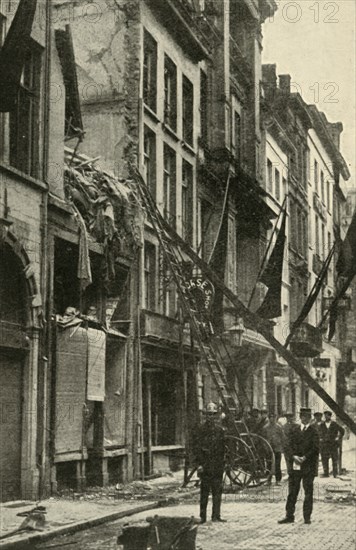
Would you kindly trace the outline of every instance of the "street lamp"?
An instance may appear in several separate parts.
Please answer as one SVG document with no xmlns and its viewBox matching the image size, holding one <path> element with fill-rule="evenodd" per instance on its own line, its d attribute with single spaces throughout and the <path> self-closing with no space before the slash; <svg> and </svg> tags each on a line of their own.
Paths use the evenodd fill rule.
<svg viewBox="0 0 356 550">
<path fill-rule="evenodd" d="M 241 347 L 242 345 L 243 335 L 245 331 L 244 322 L 243 323 L 243 318 L 238 318 L 233 326 L 229 328 L 227 332 L 229 333 L 231 340 L 232 344 L 236 347 Z"/>
</svg>

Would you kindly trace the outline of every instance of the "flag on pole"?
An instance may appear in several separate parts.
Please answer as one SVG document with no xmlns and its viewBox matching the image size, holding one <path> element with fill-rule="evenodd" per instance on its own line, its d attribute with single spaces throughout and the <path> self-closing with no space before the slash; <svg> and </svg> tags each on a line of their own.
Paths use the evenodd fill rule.
<svg viewBox="0 0 356 550">
<path fill-rule="evenodd" d="M 313 306 L 322 288 L 325 279 L 327 275 L 328 271 L 332 258 L 335 251 L 335 244 L 329 252 L 327 257 L 323 264 L 322 268 L 306 301 L 298 317 L 292 326 L 292 329 L 286 340 L 285 346 L 287 346 L 290 341 L 298 328 L 299 328 L 309 313 Z"/>
<path fill-rule="evenodd" d="M 356 209 L 349 227 L 345 238 L 341 245 L 341 248 L 338 260 L 336 266 L 336 270 L 339 276 L 345 277 L 349 277 L 356 274 Z"/>
<path fill-rule="evenodd" d="M 282 277 L 283 271 L 284 252 L 286 236 L 286 211 L 284 208 L 282 219 L 280 230 L 279 230 L 275 245 L 267 264 L 259 280 L 269 288 L 262 304 L 256 313 L 261 317 L 268 319 L 280 317 L 282 313 L 281 302 Z"/>
<path fill-rule="evenodd" d="M 0 91 L 0 112 L 8 112 L 13 110 L 15 106 L 23 69 L 29 49 L 32 27 L 36 10 L 37 0 L 20 0 L 18 7 L 11 25 L 7 34 L 3 45 L 0 50 L 0 80 L 1 84 Z"/>
</svg>

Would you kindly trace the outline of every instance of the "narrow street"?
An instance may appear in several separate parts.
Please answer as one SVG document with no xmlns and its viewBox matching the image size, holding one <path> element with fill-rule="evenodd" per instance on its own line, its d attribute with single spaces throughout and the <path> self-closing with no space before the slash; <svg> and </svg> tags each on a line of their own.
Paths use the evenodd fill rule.
<svg viewBox="0 0 356 550">
<path fill-rule="evenodd" d="M 315 504 L 312 525 L 304 525 L 301 513 L 301 495 L 298 502 L 296 520 L 295 524 L 278 526 L 277 521 L 283 516 L 287 489 L 286 481 L 279 487 L 273 486 L 245 494 L 225 495 L 223 499 L 222 511 L 227 523 L 223 524 L 208 522 L 203 526 L 198 527 L 196 550 L 263 550 L 269 549 L 278 550 L 311 550 L 311 546 L 316 550 L 354 550 L 355 546 L 356 519 L 354 503 L 325 502 L 326 480 L 315 481 Z M 48 548 L 89 549 L 105 550 L 116 548 L 116 540 L 121 528 L 129 520 L 125 519 L 107 524 L 70 536 L 64 536 L 36 546 L 36 550 Z M 160 509 L 156 512 L 161 516 L 198 516 L 198 496 L 190 502 Z M 153 510 L 151 514 L 146 512 L 129 518 L 130 523 L 144 521 L 146 517 L 154 515 Z"/>
</svg>

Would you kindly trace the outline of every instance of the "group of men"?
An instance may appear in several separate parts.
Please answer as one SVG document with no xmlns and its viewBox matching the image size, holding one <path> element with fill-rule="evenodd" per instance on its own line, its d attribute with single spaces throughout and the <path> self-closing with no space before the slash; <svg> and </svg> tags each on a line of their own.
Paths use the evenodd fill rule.
<svg viewBox="0 0 356 550">
<path fill-rule="evenodd" d="M 318 475 L 319 453 L 320 451 L 325 478 L 329 476 L 329 461 L 331 457 L 334 478 L 338 473 L 339 448 L 344 432 L 343 428 L 331 419 L 332 415 L 330 411 L 323 412 L 326 420 L 322 421 L 322 413 L 314 413 L 314 420 L 310 408 L 300 408 L 300 423 L 294 423 L 293 414 L 285 414 L 286 421 L 283 425 L 279 424 L 274 414 L 268 414 L 267 410 L 259 411 L 253 408 L 246 422 L 250 432 L 259 434 L 269 441 L 275 457 L 275 470 L 276 484 L 280 484 L 282 478 L 281 463 L 282 452 L 284 453 L 288 474 L 288 496 L 286 506 L 286 515 L 279 523 L 293 523 L 296 504 L 301 484 L 305 494 L 303 506 L 304 523 L 310 524 L 313 505 L 313 488 L 314 478 Z M 206 410 L 206 421 L 198 430 L 195 440 L 194 452 L 198 474 L 201 480 L 200 503 L 200 518 L 202 523 L 207 522 L 207 508 L 210 491 L 212 495 L 212 521 L 219 522 L 226 521 L 221 518 L 221 502 L 225 464 L 225 430 L 219 422 L 218 408 L 215 403 L 208 403 Z"/>
</svg>

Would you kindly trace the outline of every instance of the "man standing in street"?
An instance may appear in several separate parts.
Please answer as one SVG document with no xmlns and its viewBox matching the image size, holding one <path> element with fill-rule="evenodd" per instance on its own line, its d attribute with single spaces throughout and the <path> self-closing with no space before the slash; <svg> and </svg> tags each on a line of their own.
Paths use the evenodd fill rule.
<svg viewBox="0 0 356 550">
<path fill-rule="evenodd" d="M 319 450 L 319 438 L 316 428 L 311 423 L 311 409 L 307 408 L 300 408 L 301 425 L 297 425 L 290 431 L 288 445 L 293 457 L 292 469 L 289 476 L 288 495 L 286 507 L 286 517 L 279 521 L 280 524 L 293 523 L 295 516 L 295 509 L 300 487 L 302 481 L 305 494 L 303 508 L 304 524 L 310 524 L 313 505 L 313 488 L 314 478 L 317 473 Z"/>
<path fill-rule="evenodd" d="M 333 476 L 337 478 L 339 466 L 339 451 L 343 436 L 345 432 L 343 428 L 335 421 L 331 420 L 332 414 L 329 410 L 324 412 L 325 421 L 321 423 L 319 430 L 320 443 L 321 449 L 321 456 L 324 474 L 323 472 L 323 477 L 329 477 L 329 459 L 331 458 L 332 462 Z"/>
<path fill-rule="evenodd" d="M 203 425 L 199 427 L 194 445 L 197 470 L 199 476 L 201 480 L 200 495 L 200 513 L 201 523 L 205 523 L 207 518 L 207 507 L 210 490 L 212 493 L 212 521 L 219 522 L 226 522 L 221 517 L 221 503 L 223 482 L 223 478 L 225 463 L 225 450 L 224 431 L 222 427 L 217 425 L 218 409 L 215 403 L 209 403 L 206 408 L 206 420 Z"/>
</svg>

